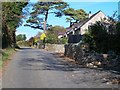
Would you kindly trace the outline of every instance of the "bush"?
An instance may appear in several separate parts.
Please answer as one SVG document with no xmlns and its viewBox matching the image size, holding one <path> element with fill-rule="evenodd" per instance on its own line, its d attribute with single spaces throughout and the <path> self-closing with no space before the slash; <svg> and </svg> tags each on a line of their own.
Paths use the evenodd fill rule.
<svg viewBox="0 0 120 90">
<path fill-rule="evenodd" d="M 52 27 L 47 30 L 46 31 L 46 43 L 54 44 L 58 44 L 61 43 L 59 44 L 66 43 L 66 38 L 60 38 L 59 40 L 58 36 L 62 34 L 63 36 L 66 30 L 64 27 L 58 26 L 54 26 Z"/>
<path fill-rule="evenodd" d="M 29 45 L 27 41 L 18 41 L 17 44 L 19 46 L 29 46 Z"/>
<path fill-rule="evenodd" d="M 67 44 L 68 40 L 66 37 L 65 37 L 58 39 L 58 44 Z"/>
<path fill-rule="evenodd" d="M 97 23 L 93 25 L 89 28 L 88 33 L 85 34 L 84 37 L 83 41 L 86 43 L 89 43 L 91 50 L 94 50 L 101 53 L 107 53 L 107 52 L 112 50 L 113 51 L 117 53 L 120 53 L 120 22 L 119 22 L 114 26 L 117 28 L 111 28 L 113 29 L 109 28 L 106 28 L 103 22 L 97 22 Z"/>
</svg>

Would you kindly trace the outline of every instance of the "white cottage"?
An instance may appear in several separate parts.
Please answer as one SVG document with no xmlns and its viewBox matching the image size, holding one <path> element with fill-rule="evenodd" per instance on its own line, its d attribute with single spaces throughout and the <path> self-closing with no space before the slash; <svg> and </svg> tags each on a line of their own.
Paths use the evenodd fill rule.
<svg viewBox="0 0 120 90">
<path fill-rule="evenodd" d="M 96 21 L 107 20 L 108 18 L 101 10 L 99 11 L 98 12 L 94 14 L 89 16 L 89 18 L 85 20 L 78 23 L 74 23 L 71 27 L 68 27 L 66 33 L 67 35 L 71 35 L 72 33 L 72 35 L 81 34 L 82 35 L 86 33 L 86 30 L 88 30 L 88 27 L 96 23 Z"/>
</svg>

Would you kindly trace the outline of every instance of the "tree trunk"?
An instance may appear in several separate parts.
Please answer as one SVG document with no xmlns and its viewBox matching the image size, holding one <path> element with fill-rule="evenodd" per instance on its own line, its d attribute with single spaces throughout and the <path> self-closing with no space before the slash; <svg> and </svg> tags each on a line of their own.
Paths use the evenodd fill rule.
<svg viewBox="0 0 120 90">
<path fill-rule="evenodd" d="M 6 24 L 4 23 L 2 26 L 2 35 L 3 33 L 2 40 L 2 48 L 6 48 L 10 46 L 11 48 L 11 39 L 10 35 L 9 30 Z"/>
<path fill-rule="evenodd" d="M 72 22 L 70 20 L 70 27 L 72 27 Z"/>
<path fill-rule="evenodd" d="M 12 34 L 13 46 L 16 47 L 16 38 L 15 31 L 16 30 L 12 31 Z"/>
<path fill-rule="evenodd" d="M 48 17 L 48 10 L 45 15 L 44 27 L 44 33 L 46 29 L 46 25 Z"/>
<path fill-rule="evenodd" d="M 2 48 L 4 48 L 11 47 L 12 43 L 10 32 L 10 31 L 6 23 L 6 20 L 4 16 L 2 19 Z"/>
</svg>

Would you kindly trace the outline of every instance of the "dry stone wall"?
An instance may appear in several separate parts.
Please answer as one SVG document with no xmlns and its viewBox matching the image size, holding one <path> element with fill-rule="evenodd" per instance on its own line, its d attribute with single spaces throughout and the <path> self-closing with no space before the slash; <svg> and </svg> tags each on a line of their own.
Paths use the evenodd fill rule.
<svg viewBox="0 0 120 90">
<path fill-rule="evenodd" d="M 46 44 L 45 47 L 46 50 L 51 51 L 58 53 L 64 53 L 64 44 Z"/>
<path fill-rule="evenodd" d="M 87 67 L 94 68 L 101 68 L 115 70 L 120 72 L 120 55 L 116 55 L 115 53 L 111 53 L 107 54 L 106 53 L 107 57 L 104 55 L 106 54 L 100 54 L 94 51 L 90 51 L 89 48 L 89 46 L 85 44 L 79 44 L 81 43 L 71 44 L 73 43 L 65 45 L 65 50 L 64 55 L 72 59 L 73 59 L 78 62 L 78 63 Z"/>
</svg>

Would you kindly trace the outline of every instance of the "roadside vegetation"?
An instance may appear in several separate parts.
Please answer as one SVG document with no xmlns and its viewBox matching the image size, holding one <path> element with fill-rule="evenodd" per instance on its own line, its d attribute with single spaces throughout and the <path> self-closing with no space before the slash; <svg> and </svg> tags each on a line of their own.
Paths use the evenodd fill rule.
<svg viewBox="0 0 120 90">
<path fill-rule="evenodd" d="M 84 42 L 89 44 L 90 46 L 90 50 L 93 50 L 99 53 L 108 53 L 112 51 L 113 52 L 117 54 L 119 54 L 120 52 L 120 22 L 116 22 L 115 24 L 110 24 L 108 28 L 106 28 L 105 23 L 106 22 L 97 22 L 97 23 L 90 27 L 90 29 L 89 29 L 87 34 L 85 35 Z"/>
<path fill-rule="evenodd" d="M 46 43 L 55 44 L 66 44 L 67 42 L 67 38 L 65 36 L 66 29 L 64 27 L 60 26 L 54 26 L 50 28 L 46 31 L 46 37 L 47 35 L 46 39 Z"/>
<path fill-rule="evenodd" d="M 25 10 L 22 9 L 27 6 L 28 2 L 2 2 L 2 22 L 1 33 L 3 34 L 0 34 L 0 37 L 2 37 L 1 40 L 2 38 L 1 42 L 2 41 L 1 58 L 0 59 L 0 68 L 4 67 L 3 66 L 3 63 L 8 60 L 11 55 L 15 52 L 15 48 L 19 48 L 18 47 L 16 43 L 16 34 L 15 36 L 16 28 L 18 28 L 21 24 L 22 26 L 22 18 L 26 17 L 25 16 Z"/>
<path fill-rule="evenodd" d="M 16 28 L 18 28 L 22 23 L 22 18 L 26 17 L 25 16 L 25 10 L 22 9 L 29 3 L 27 2 L 2 2 L 2 48 L 4 49 L 10 47 L 14 48 L 15 46 L 16 48 L 16 34 L 15 36 Z"/>
<path fill-rule="evenodd" d="M 25 34 L 20 34 L 16 36 L 16 44 L 20 47 L 30 46 L 28 44 L 28 41 L 26 41 L 26 37 L 27 38 Z"/>
<path fill-rule="evenodd" d="M 0 68 L 2 68 L 4 62 L 8 60 L 10 57 L 15 51 L 13 48 L 6 48 L 8 49 L 4 49 L 1 51 L 2 55 L 0 58 Z"/>
</svg>

